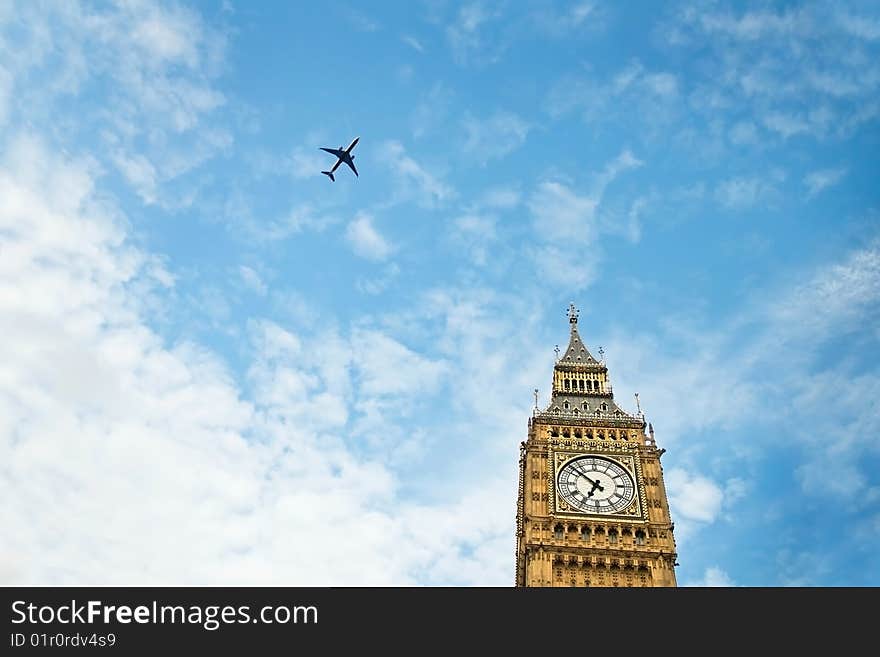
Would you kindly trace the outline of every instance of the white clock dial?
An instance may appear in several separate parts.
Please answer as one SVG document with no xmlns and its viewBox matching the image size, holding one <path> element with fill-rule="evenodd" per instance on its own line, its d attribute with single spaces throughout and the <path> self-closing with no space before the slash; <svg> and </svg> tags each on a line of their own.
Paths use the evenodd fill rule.
<svg viewBox="0 0 880 657">
<path fill-rule="evenodd" d="M 631 476 L 622 465 L 611 459 L 593 455 L 575 458 L 565 464 L 557 476 L 557 489 L 560 497 L 572 508 L 585 513 L 602 514 L 619 513 L 628 507 L 635 498 L 635 486 Z"/>
</svg>

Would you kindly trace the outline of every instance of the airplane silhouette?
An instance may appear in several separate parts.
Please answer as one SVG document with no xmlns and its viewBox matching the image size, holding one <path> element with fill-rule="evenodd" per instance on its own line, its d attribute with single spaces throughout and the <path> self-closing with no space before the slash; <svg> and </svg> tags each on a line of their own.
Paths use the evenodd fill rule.
<svg viewBox="0 0 880 657">
<path fill-rule="evenodd" d="M 351 155 L 351 152 L 360 139 L 357 136 L 346 149 L 341 146 L 337 149 L 327 148 L 322 147 L 319 149 L 337 156 L 337 161 L 329 171 L 320 172 L 328 176 L 333 181 L 335 181 L 334 173 L 341 163 L 345 162 L 352 170 L 355 175 L 359 177 L 356 169 L 353 163 L 354 155 Z"/>
</svg>

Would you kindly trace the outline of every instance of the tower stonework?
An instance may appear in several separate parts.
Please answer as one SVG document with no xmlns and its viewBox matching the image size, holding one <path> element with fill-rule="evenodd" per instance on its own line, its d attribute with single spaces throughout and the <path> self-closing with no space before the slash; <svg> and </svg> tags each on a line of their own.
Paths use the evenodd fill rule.
<svg viewBox="0 0 880 657">
<path fill-rule="evenodd" d="M 592 356 L 577 333 L 578 312 L 573 305 L 569 308 L 570 340 L 566 352 L 554 365 L 551 400 L 543 412 L 536 407 L 528 425 L 528 437 L 520 447 L 517 517 L 516 585 L 531 587 L 570 586 L 675 587 L 676 549 L 660 458 L 665 450 L 656 447 L 652 427 L 646 424 L 643 414 L 629 415 L 615 403 L 606 365 Z"/>
</svg>

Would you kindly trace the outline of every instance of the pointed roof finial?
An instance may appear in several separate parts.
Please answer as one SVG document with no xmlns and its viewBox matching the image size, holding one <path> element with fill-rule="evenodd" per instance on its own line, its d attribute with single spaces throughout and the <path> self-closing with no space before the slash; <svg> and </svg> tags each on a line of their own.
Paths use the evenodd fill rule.
<svg viewBox="0 0 880 657">
<path fill-rule="evenodd" d="M 538 408 L 538 403 L 539 391 L 538 389 L 534 389 L 535 406 L 535 410 L 539 409 Z"/>
<path fill-rule="evenodd" d="M 642 415 L 639 399 L 639 392 L 634 392 L 637 409 L 637 411 L 640 416 Z"/>
<path fill-rule="evenodd" d="M 579 335 L 577 326 L 579 314 L 579 311 L 572 302 L 566 313 L 569 319 L 570 325 L 570 339 L 569 344 L 561 360 L 557 358 L 557 362 L 568 365 L 597 365 L 598 363 L 589 352 L 585 346 Z"/>
</svg>

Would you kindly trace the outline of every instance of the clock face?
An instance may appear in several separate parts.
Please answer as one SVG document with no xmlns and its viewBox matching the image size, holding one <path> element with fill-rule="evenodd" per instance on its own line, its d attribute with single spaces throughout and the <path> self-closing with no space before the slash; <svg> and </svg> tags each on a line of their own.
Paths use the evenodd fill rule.
<svg viewBox="0 0 880 657">
<path fill-rule="evenodd" d="M 559 495 L 572 509 L 586 513 L 599 514 L 607 514 L 620 513 L 634 502 L 636 489 L 632 478 L 625 468 L 615 461 L 607 458 L 596 456 L 584 456 L 568 461 L 559 472 L 557 482 Z"/>
</svg>

